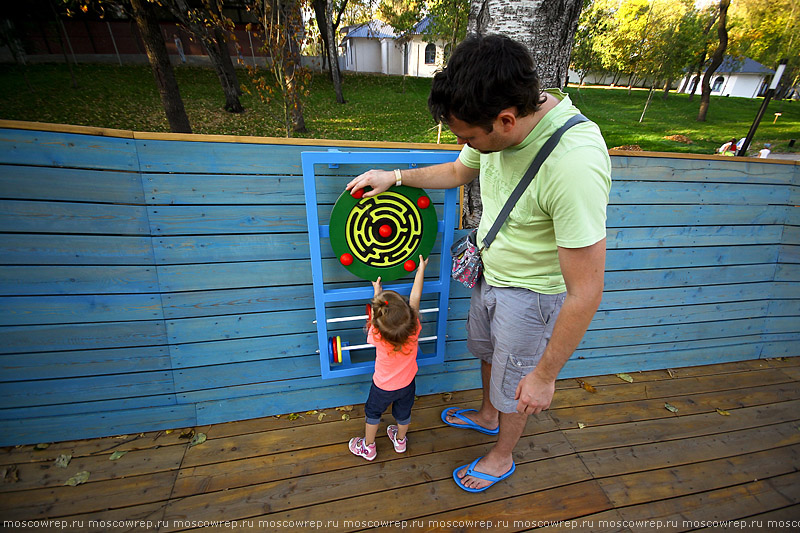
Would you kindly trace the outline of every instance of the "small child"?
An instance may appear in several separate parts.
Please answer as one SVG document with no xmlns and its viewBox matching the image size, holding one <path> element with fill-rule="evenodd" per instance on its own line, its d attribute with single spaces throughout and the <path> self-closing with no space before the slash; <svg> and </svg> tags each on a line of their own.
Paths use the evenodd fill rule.
<svg viewBox="0 0 800 533">
<path fill-rule="evenodd" d="M 349 448 L 352 453 L 372 462 L 377 455 L 375 441 L 379 422 L 383 413 L 390 404 L 397 425 L 390 425 L 386 431 L 397 453 L 406 452 L 408 428 L 415 396 L 415 378 L 418 368 L 416 360 L 421 323 L 419 317 L 419 308 L 423 285 L 424 271 L 428 261 L 421 256 L 408 301 L 394 291 L 383 291 L 380 276 L 373 284 L 374 296 L 371 302 L 371 312 L 367 322 L 368 342 L 376 347 L 376 357 L 373 381 L 365 407 L 366 423 L 365 438 L 355 437 L 349 441 Z"/>
</svg>

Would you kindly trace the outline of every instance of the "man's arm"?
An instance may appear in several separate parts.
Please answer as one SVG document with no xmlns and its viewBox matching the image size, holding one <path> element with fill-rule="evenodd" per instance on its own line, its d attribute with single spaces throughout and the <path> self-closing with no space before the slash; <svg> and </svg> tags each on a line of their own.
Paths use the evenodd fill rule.
<svg viewBox="0 0 800 533">
<path fill-rule="evenodd" d="M 426 167 L 401 170 L 402 184 L 418 188 L 439 189 L 445 189 L 457 187 L 470 182 L 478 176 L 480 170 L 467 167 L 457 159 L 455 161 Z M 368 186 L 373 189 L 364 193 L 364 197 L 369 197 L 385 191 L 397 183 L 394 171 L 389 171 L 373 169 L 361 174 L 348 183 L 346 190 L 353 192 Z"/>
<path fill-rule="evenodd" d="M 606 238 L 595 244 L 584 248 L 571 249 L 559 247 L 558 252 L 559 261 L 567 289 L 565 301 L 555 323 L 553 333 L 540 362 L 533 371 L 522 379 L 517 389 L 515 398 L 519 400 L 517 407 L 518 413 L 535 414 L 549 408 L 555 391 L 555 381 L 560 371 L 579 344 L 600 304 L 603 290 L 606 248 Z"/>
</svg>

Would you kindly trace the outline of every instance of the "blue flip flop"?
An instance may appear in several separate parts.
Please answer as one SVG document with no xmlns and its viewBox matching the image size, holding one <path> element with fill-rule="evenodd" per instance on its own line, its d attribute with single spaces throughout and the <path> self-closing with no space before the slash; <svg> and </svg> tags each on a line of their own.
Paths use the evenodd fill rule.
<svg viewBox="0 0 800 533">
<path fill-rule="evenodd" d="M 449 415 L 448 416 L 448 411 L 454 408 L 451 407 L 442 411 L 441 416 L 442 421 L 446 424 L 453 427 L 467 429 L 472 429 L 488 435 L 498 435 L 499 431 L 499 427 L 494 429 L 488 429 L 480 426 L 461 414 L 463 413 L 477 410 L 473 409 L 460 409 Z M 447 416 L 455 417 L 464 422 L 464 424 L 457 424 L 447 421 Z"/>
<path fill-rule="evenodd" d="M 475 471 L 475 467 L 482 457 L 479 457 L 470 464 L 461 466 L 457 468 L 453 471 L 453 477 L 457 485 L 462 489 L 466 491 L 475 493 L 484 491 L 498 482 L 508 478 L 515 470 L 516 466 L 514 462 L 510 468 L 506 473 L 499 477 L 491 476 L 491 475 Z M 476 489 L 465 487 L 462 482 L 462 478 L 458 477 L 457 473 L 465 467 L 466 465 L 468 469 L 464 477 L 469 476 L 492 482 L 491 484 L 480 489 Z"/>
</svg>

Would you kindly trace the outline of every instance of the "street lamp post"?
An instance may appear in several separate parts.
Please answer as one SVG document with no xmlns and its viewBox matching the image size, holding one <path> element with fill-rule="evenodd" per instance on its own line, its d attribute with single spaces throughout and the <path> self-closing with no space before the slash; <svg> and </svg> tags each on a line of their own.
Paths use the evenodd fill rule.
<svg viewBox="0 0 800 533">
<path fill-rule="evenodd" d="M 744 156 L 752 141 L 758 126 L 777 87 L 781 77 L 786 67 L 787 59 L 780 60 L 780 62 L 767 91 L 761 106 L 742 145 L 739 149 L 736 155 L 739 156 Z"/>
</svg>

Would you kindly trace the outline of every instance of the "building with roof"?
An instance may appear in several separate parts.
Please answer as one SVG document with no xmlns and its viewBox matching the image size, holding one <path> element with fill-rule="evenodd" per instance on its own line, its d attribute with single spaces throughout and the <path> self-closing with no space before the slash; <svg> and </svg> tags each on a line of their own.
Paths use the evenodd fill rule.
<svg viewBox="0 0 800 533">
<path fill-rule="evenodd" d="M 713 75 L 711 81 L 711 94 L 718 96 L 728 96 L 754 98 L 762 94 L 766 89 L 774 71 L 749 58 L 736 58 L 726 55 L 723 62 Z M 679 84 L 680 92 L 687 93 L 700 92 L 699 84 L 704 74 L 698 75 L 694 74 L 689 82 L 690 76 L 685 77 Z"/>
<path fill-rule="evenodd" d="M 381 21 L 373 20 L 359 25 L 346 27 L 341 30 L 342 69 L 349 71 L 430 77 L 444 64 L 445 45 L 443 41 L 427 42 L 423 35 L 430 22 L 427 16 L 413 28 L 407 39 L 401 39 L 391 26 Z"/>
</svg>

